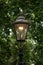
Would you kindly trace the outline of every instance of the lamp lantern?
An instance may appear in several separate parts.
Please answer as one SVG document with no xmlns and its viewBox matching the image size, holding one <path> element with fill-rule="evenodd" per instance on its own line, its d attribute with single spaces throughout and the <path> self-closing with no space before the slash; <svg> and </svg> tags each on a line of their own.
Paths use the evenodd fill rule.
<svg viewBox="0 0 43 65">
<path fill-rule="evenodd" d="M 28 20 L 26 20 L 24 16 L 22 11 L 21 11 L 18 17 L 14 23 L 13 22 L 15 33 L 16 31 L 16 37 L 18 41 L 24 41 L 26 37 L 26 35 L 28 28 L 29 24 L 28 26 Z"/>
</svg>

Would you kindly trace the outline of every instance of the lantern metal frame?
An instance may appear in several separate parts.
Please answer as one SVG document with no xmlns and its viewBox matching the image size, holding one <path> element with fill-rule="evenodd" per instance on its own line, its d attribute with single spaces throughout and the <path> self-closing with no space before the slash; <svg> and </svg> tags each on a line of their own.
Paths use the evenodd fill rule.
<svg viewBox="0 0 43 65">
<path fill-rule="evenodd" d="M 27 31 L 28 31 L 29 25 L 29 24 L 28 20 L 26 20 L 23 14 L 23 12 L 19 12 L 21 13 L 19 14 L 17 19 L 16 20 L 13 24 L 14 30 L 15 28 L 16 23 L 17 24 L 24 24 L 28 25 Z M 26 35 L 24 40 L 17 40 L 18 41 L 25 41 L 25 40 L 27 36 L 27 32 L 26 31 Z M 17 35 L 14 36 L 16 36 L 16 40 L 17 39 Z M 16 34 L 16 30 L 15 29 L 15 34 Z"/>
</svg>

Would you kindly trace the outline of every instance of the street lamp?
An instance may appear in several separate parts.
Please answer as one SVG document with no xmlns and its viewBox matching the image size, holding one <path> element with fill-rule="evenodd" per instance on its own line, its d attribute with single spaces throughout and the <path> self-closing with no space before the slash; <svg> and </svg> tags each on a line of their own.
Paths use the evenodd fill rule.
<svg viewBox="0 0 43 65">
<path fill-rule="evenodd" d="M 19 64 L 17 65 L 24 65 L 23 58 L 23 49 L 22 44 L 24 40 L 25 42 L 26 34 L 28 30 L 29 25 L 28 20 L 26 20 L 23 14 L 23 11 L 20 11 L 20 13 L 18 17 L 14 23 L 13 24 L 16 35 L 17 42 L 18 40 L 20 42 L 19 55 Z"/>
<path fill-rule="evenodd" d="M 28 20 L 25 20 L 25 17 L 23 16 L 23 12 L 20 12 L 19 16 L 18 17 L 14 23 L 13 23 L 16 34 L 16 37 L 18 41 L 24 41 L 26 37 L 26 35 L 28 28 Z"/>
</svg>

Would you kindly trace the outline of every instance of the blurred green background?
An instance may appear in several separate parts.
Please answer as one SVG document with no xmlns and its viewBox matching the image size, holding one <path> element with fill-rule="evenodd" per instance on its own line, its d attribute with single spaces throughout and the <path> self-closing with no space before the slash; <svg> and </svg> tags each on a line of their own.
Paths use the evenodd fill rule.
<svg viewBox="0 0 43 65">
<path fill-rule="evenodd" d="M 24 53 L 23 59 L 25 63 L 25 65 L 43 65 L 43 0 L 0 0 L 0 65 L 18 65 L 19 58 L 18 53 L 19 55 L 19 44 L 16 40 L 15 34 L 14 34 L 12 25 L 13 21 L 15 21 L 19 13 L 19 8 L 22 8 L 25 15 L 25 18 L 30 21 L 31 24 L 30 25 L 29 29 L 27 33 L 27 37 L 26 40 L 23 45 Z"/>
</svg>

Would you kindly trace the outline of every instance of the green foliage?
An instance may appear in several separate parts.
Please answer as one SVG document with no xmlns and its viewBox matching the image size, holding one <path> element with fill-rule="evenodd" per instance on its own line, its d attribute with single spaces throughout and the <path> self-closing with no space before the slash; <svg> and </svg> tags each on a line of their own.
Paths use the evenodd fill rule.
<svg viewBox="0 0 43 65">
<path fill-rule="evenodd" d="M 20 44 L 16 41 L 15 35 L 13 31 L 12 25 L 10 25 L 14 22 L 12 21 L 15 21 L 19 13 L 19 8 L 22 8 L 24 12 L 26 19 L 28 19 L 30 22 L 30 26 L 27 34 L 27 38 L 25 42 L 23 43 L 25 44 L 22 44 L 24 51 L 24 55 L 23 59 L 25 63 L 25 65 L 30 65 L 34 63 L 36 65 L 43 65 L 43 0 L 35 0 L 37 1 L 33 0 L 0 0 L 0 65 L 12 65 L 12 63 L 15 63 L 15 65 L 18 65 L 19 58 L 18 53 L 19 55 L 19 48 Z"/>
</svg>

